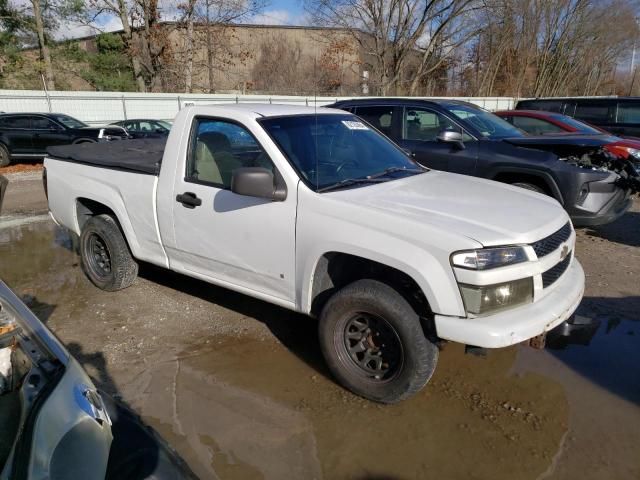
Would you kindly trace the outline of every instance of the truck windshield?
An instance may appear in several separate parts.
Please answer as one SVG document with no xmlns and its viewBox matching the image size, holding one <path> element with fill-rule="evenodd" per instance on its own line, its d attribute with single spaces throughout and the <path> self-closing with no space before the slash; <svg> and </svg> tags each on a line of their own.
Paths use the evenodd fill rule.
<svg viewBox="0 0 640 480">
<path fill-rule="evenodd" d="M 306 183 L 317 191 L 324 191 L 345 186 L 362 186 L 421 173 L 425 171 L 399 148 L 385 137 L 364 123 L 358 117 L 347 114 L 321 114 L 286 116 L 260 119 L 259 122 L 275 142 Z"/>
<path fill-rule="evenodd" d="M 483 137 L 494 140 L 507 138 L 520 137 L 524 136 L 523 132 L 498 116 L 474 106 L 458 104 L 444 105 L 448 111 L 460 120 L 480 133 Z"/>
</svg>

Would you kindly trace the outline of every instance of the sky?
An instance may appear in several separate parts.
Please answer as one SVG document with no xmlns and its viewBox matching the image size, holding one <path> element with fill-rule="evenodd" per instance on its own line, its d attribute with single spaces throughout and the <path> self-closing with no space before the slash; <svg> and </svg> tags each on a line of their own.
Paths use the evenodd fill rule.
<svg viewBox="0 0 640 480">
<path fill-rule="evenodd" d="M 261 12 L 246 20 L 245 23 L 277 25 L 303 25 L 308 23 L 306 14 L 303 7 L 302 0 L 271 0 L 266 8 Z M 78 24 L 71 22 L 64 22 L 54 35 L 59 40 L 93 35 L 102 32 L 116 31 L 122 29 L 122 25 L 118 17 L 111 15 L 102 15 L 94 21 L 92 26 Z M 175 15 L 168 11 L 173 10 L 171 7 L 161 8 L 161 12 L 164 9 L 163 20 L 176 20 Z M 174 2 L 164 2 L 161 0 L 160 4 L 164 3 L 173 6 Z"/>
</svg>

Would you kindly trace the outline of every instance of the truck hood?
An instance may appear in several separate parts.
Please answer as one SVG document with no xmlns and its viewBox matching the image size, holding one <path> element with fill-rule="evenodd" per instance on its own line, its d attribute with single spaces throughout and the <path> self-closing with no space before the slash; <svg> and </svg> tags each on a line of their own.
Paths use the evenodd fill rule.
<svg viewBox="0 0 640 480">
<path fill-rule="evenodd" d="M 428 172 L 403 179 L 326 194 L 352 205 L 378 212 L 378 226 L 383 220 L 382 216 L 389 215 L 395 218 L 402 217 L 411 223 L 426 224 L 450 233 L 465 236 L 485 246 L 531 243 L 547 236 L 559 229 L 568 221 L 568 215 L 556 200 L 534 192 L 484 179 L 436 171 Z M 409 224 L 404 235 L 412 231 Z"/>
</svg>

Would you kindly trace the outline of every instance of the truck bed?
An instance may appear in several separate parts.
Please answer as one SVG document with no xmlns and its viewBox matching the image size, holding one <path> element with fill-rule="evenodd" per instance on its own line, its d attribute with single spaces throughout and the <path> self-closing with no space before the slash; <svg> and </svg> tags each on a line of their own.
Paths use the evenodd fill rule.
<svg viewBox="0 0 640 480">
<path fill-rule="evenodd" d="M 158 176 L 167 139 L 160 139 L 142 139 L 115 141 L 100 143 L 85 143 L 77 145 L 68 145 L 51 147 L 47 149 L 48 156 L 53 159 L 72 162 L 99 167 L 129 171 Z"/>
</svg>

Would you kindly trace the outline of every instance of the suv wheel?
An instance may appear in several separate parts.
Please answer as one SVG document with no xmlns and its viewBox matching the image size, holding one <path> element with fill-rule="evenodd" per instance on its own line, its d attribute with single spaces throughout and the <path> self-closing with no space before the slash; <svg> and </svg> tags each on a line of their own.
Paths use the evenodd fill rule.
<svg viewBox="0 0 640 480">
<path fill-rule="evenodd" d="M 381 282 L 373 280 L 359 280 L 345 287 L 332 296 L 324 307 L 319 320 L 319 334 L 322 351 L 330 370 L 341 384 L 358 395 L 377 402 L 394 403 L 409 397 L 421 389 L 429 380 L 435 369 L 438 355 L 437 346 L 426 337 L 421 326 L 419 316 L 404 298 L 396 290 Z"/>
<path fill-rule="evenodd" d="M 99 215 L 90 218 L 84 225 L 80 239 L 80 247 L 81 263 L 83 270 L 91 282 L 99 288 L 108 291 L 114 291 L 126 288 L 133 284 L 138 272 L 138 265 L 133 258 L 129 250 L 128 246 L 116 221 L 110 215 Z"/>
<path fill-rule="evenodd" d="M 11 160 L 9 152 L 6 146 L 2 144 L 0 144 L 0 167 L 5 167 L 9 165 Z"/>
</svg>

